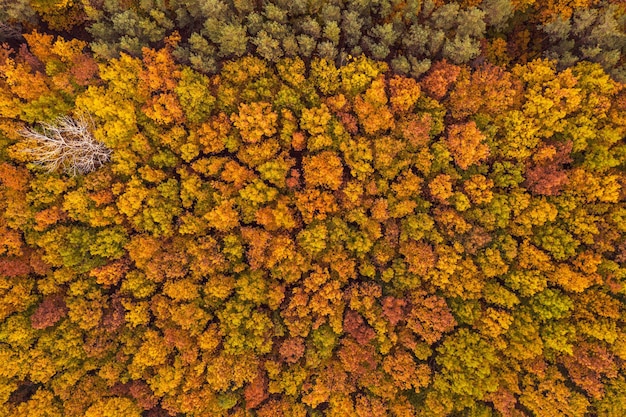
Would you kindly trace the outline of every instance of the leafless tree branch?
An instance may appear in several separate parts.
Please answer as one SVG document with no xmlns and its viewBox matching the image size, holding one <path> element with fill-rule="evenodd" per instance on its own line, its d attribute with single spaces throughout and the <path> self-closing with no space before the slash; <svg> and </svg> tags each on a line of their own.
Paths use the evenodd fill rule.
<svg viewBox="0 0 626 417">
<path fill-rule="evenodd" d="M 41 123 L 41 132 L 28 127 L 19 133 L 33 144 L 22 151 L 32 156 L 36 164 L 40 165 L 50 172 L 61 169 L 70 175 L 83 174 L 93 171 L 110 159 L 111 151 L 102 143 L 95 140 L 90 130 L 91 123 L 82 116 L 75 118 L 68 116 L 63 116 L 56 119 L 53 124 Z"/>
</svg>

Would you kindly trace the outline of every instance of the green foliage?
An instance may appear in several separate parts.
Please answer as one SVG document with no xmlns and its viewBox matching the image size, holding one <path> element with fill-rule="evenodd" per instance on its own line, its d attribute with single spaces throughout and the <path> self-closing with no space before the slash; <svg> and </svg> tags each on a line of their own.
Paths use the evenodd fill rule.
<svg viewBox="0 0 626 417">
<path fill-rule="evenodd" d="M 540 30 L 546 35 L 545 56 L 556 60 L 563 69 L 583 60 L 601 64 L 605 70 L 620 82 L 626 82 L 626 70 L 623 57 L 626 38 L 623 23 L 624 16 L 623 11 L 619 11 L 617 5 L 610 2 L 602 2 L 595 7 L 583 8 L 577 10 L 568 17 L 563 16 L 541 25 Z"/>
</svg>

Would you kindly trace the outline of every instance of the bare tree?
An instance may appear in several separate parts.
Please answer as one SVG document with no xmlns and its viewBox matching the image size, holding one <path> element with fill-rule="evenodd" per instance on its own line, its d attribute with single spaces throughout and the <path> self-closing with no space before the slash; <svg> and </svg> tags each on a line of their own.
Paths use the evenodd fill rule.
<svg viewBox="0 0 626 417">
<path fill-rule="evenodd" d="M 41 132 L 30 128 L 18 132 L 29 141 L 31 145 L 22 151 L 32 156 L 36 164 L 40 165 L 51 172 L 61 169 L 70 175 L 83 174 L 93 171 L 110 159 L 111 150 L 94 138 L 90 130 L 90 124 L 83 115 L 77 118 L 63 116 L 56 119 L 53 124 L 41 123 Z"/>
<path fill-rule="evenodd" d="M 19 39 L 22 35 L 22 31 L 20 25 L 12 25 L 5 22 L 0 21 L 0 38 L 4 41 L 10 39 Z"/>
</svg>

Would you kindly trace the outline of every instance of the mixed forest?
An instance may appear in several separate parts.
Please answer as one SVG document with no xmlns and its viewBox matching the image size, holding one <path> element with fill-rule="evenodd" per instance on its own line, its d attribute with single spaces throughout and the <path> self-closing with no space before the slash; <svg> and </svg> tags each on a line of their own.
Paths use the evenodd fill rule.
<svg viewBox="0 0 626 417">
<path fill-rule="evenodd" d="M 626 3 L 615 0 L 0 0 L 0 417 L 386 417 L 625 417 L 626 405 Z"/>
</svg>

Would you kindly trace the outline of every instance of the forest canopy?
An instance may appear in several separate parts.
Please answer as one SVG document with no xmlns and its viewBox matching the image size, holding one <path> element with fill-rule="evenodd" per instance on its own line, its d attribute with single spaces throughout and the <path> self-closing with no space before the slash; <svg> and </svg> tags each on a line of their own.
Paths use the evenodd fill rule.
<svg viewBox="0 0 626 417">
<path fill-rule="evenodd" d="M 0 417 L 312 416 L 619 417 L 626 415 L 626 252 L 626 7 L 619 1 L 511 0 L 432 1 L 368 0 L 48 1 L 22 0 L 0 8 L 0 212 Z"/>
</svg>

